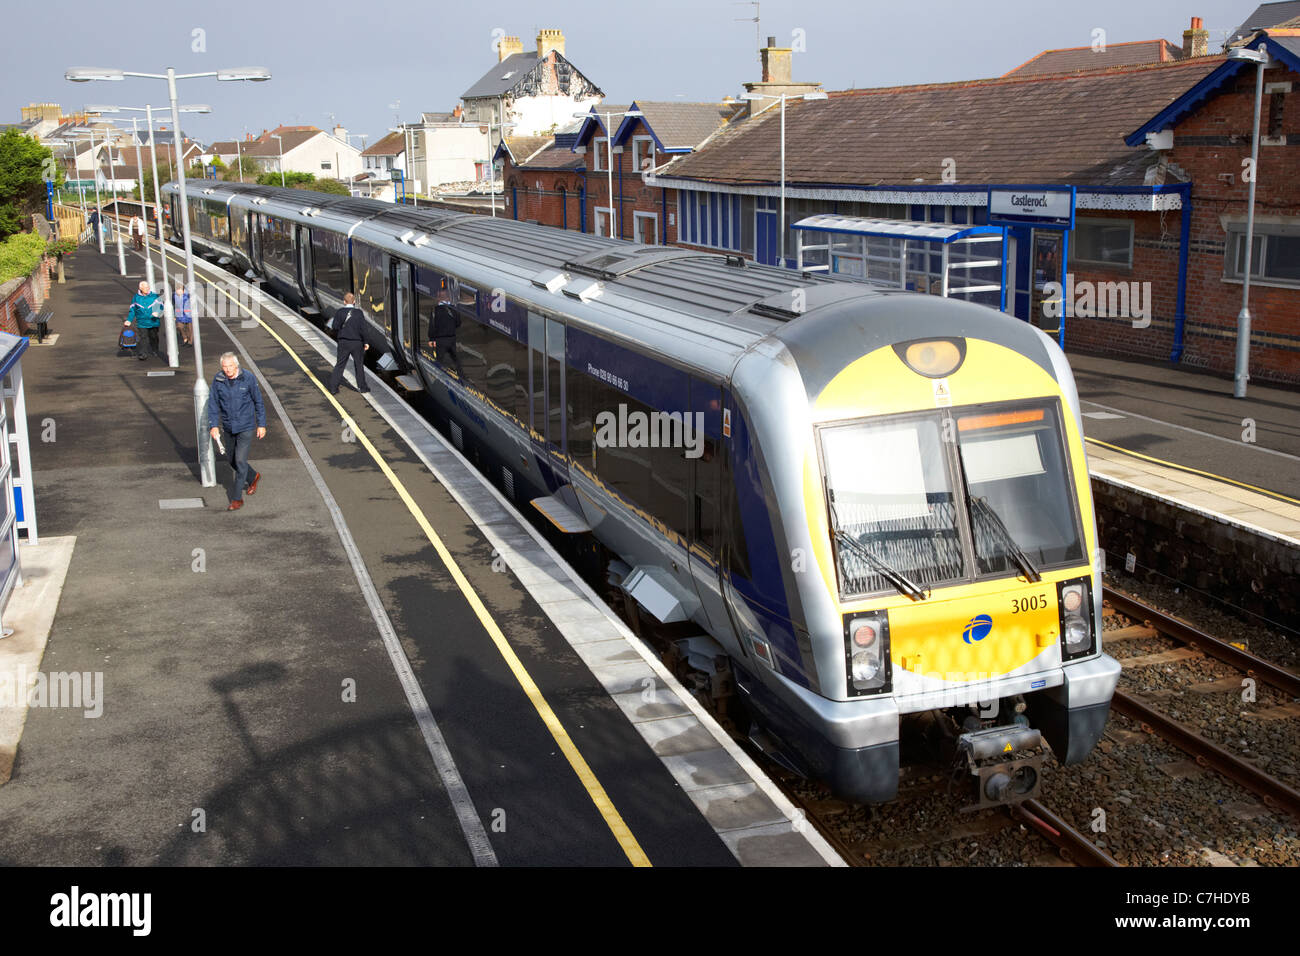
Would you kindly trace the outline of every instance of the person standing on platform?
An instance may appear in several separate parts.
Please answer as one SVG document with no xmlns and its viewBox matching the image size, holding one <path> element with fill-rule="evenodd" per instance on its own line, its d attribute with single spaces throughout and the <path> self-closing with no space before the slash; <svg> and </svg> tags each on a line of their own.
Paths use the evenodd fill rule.
<svg viewBox="0 0 1300 956">
<path fill-rule="evenodd" d="M 358 393 L 369 393 L 365 378 L 364 354 L 370 346 L 364 343 L 364 316 L 361 309 L 355 305 L 355 295 L 349 292 L 344 297 L 344 304 L 335 314 L 332 323 L 337 330 L 337 361 L 330 378 L 328 387 L 331 394 L 337 395 L 349 356 L 353 359 Z"/>
<path fill-rule="evenodd" d="M 176 290 L 173 295 L 173 304 L 178 330 L 181 336 L 182 344 L 188 346 L 192 346 L 192 316 L 190 302 L 190 294 L 184 287 L 183 283 L 177 281 Z"/>
<path fill-rule="evenodd" d="M 88 224 L 92 232 L 92 242 L 97 244 L 99 237 L 100 221 L 100 217 L 98 209 L 91 209 L 88 218 Z"/>
<path fill-rule="evenodd" d="M 226 434 L 225 451 L 232 469 L 228 511 L 236 511 L 243 507 L 244 492 L 255 495 L 261 476 L 247 460 L 253 436 L 260 440 L 266 436 L 266 415 L 260 389 L 255 377 L 241 369 L 238 357 L 231 351 L 220 356 L 220 372 L 214 377 L 207 406 L 211 439 L 219 441 L 223 430 Z"/>
<path fill-rule="evenodd" d="M 133 216 L 130 221 L 130 231 L 135 250 L 142 250 L 145 231 L 145 222 L 138 216 Z"/>
<path fill-rule="evenodd" d="M 128 317 L 132 319 L 135 327 L 143 337 L 138 358 L 142 361 L 152 355 L 161 356 L 158 350 L 158 314 L 161 310 L 158 294 L 150 290 L 149 284 L 145 281 L 140 281 L 137 294 L 133 298 Z"/>
</svg>

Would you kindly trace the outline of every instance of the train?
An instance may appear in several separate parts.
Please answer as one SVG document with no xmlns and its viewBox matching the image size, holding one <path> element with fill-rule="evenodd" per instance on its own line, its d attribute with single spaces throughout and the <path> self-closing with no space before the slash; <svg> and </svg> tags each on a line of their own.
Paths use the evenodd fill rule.
<svg viewBox="0 0 1300 956">
<path fill-rule="evenodd" d="M 176 182 L 163 188 L 174 230 L 187 221 L 195 249 L 320 322 L 327 321 L 350 291 L 367 317 L 371 361 L 427 391 L 450 439 L 521 509 L 535 508 L 557 531 L 598 548 L 610 581 L 647 621 L 671 629 L 695 670 L 726 686 L 738 728 L 778 762 L 856 803 L 886 803 L 898 795 L 902 729 L 921 720 L 978 788 L 979 806 L 1022 800 L 1037 790 L 1046 745 L 1063 765 L 1085 761 L 1103 733 L 1120 666 L 1101 649 L 1102 552 L 1098 545 L 1077 391 L 1063 352 L 1036 327 L 983 305 L 880 287 L 861 280 L 756 264 L 738 255 L 631 242 L 495 217 L 266 186 L 195 181 L 184 211 Z"/>
</svg>

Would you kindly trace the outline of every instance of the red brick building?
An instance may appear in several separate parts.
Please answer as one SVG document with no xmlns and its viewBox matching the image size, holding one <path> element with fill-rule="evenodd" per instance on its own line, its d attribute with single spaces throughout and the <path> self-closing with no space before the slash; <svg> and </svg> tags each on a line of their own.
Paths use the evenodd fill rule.
<svg viewBox="0 0 1300 956">
<path fill-rule="evenodd" d="M 734 103 L 687 103 L 642 101 L 627 105 L 604 105 L 592 109 L 591 114 L 549 140 L 522 139 L 504 141 L 496 156 L 502 163 L 507 202 L 514 218 L 580 231 L 611 235 L 610 213 L 614 236 L 649 244 L 670 244 L 677 241 L 676 193 L 648 185 L 645 178 L 671 159 L 691 152 L 744 111 Z M 606 126 L 607 122 L 613 131 L 612 144 Z"/>
</svg>

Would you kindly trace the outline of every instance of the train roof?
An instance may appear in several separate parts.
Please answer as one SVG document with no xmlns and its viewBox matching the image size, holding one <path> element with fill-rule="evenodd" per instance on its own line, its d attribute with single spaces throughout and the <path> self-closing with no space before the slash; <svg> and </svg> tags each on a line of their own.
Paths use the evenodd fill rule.
<svg viewBox="0 0 1300 956">
<path fill-rule="evenodd" d="M 231 206 L 277 215 L 304 225 L 330 228 L 419 263 L 422 249 L 460 260 L 462 276 L 537 302 L 555 301 L 555 311 L 720 376 L 727 376 L 742 353 L 770 335 L 788 343 L 807 336 L 827 310 L 866 298 L 877 298 L 872 314 L 896 335 L 903 295 L 854 279 L 758 265 L 738 255 L 672 246 L 647 245 L 495 217 L 268 186 L 195 181 L 194 196 L 227 201 Z M 980 326 L 1020 323 L 986 307 L 951 301 L 962 317 Z M 1001 333 L 1025 341 L 1025 337 L 1003 327 Z"/>
</svg>

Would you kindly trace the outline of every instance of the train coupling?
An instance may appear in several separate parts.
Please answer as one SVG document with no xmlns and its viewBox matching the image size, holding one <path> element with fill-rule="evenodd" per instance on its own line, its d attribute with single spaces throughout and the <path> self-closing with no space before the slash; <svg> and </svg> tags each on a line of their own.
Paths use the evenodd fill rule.
<svg viewBox="0 0 1300 956">
<path fill-rule="evenodd" d="M 974 779 L 978 790 L 978 802 L 961 809 L 972 810 L 1016 803 L 1036 796 L 1039 788 L 1043 748 L 1042 736 L 1038 730 L 1019 723 L 964 732 L 958 737 L 956 760 L 965 760 L 966 768 Z"/>
</svg>

